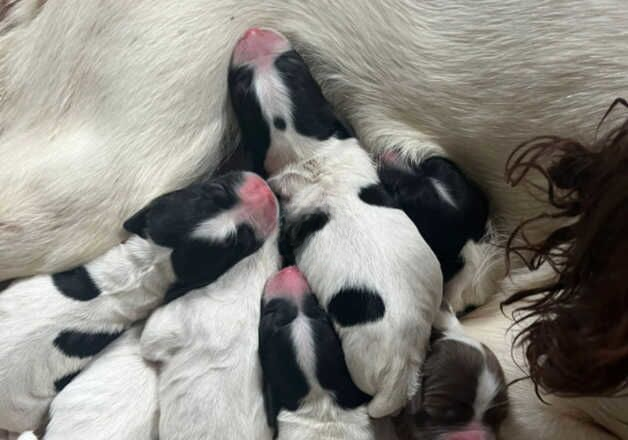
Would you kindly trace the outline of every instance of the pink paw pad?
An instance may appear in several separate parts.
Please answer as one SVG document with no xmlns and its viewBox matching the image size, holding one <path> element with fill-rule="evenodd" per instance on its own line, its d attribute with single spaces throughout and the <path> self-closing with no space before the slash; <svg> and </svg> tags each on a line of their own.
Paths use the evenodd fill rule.
<svg viewBox="0 0 628 440">
<path fill-rule="evenodd" d="M 282 35 L 274 30 L 261 28 L 249 28 L 237 42 L 233 52 L 232 64 L 236 65 L 267 62 L 275 56 L 291 49 L 289 41 Z"/>
<path fill-rule="evenodd" d="M 278 209 L 277 201 L 272 191 L 266 182 L 260 177 L 253 173 L 245 173 L 245 179 L 238 191 L 244 210 L 244 215 L 252 222 L 255 229 L 264 237 L 266 237 L 271 234 L 277 225 Z"/>
<path fill-rule="evenodd" d="M 267 282 L 264 291 L 264 297 L 267 301 L 274 298 L 285 298 L 300 303 L 303 296 L 311 291 L 306 279 L 302 272 L 295 266 L 289 266 L 276 273 Z"/>
</svg>

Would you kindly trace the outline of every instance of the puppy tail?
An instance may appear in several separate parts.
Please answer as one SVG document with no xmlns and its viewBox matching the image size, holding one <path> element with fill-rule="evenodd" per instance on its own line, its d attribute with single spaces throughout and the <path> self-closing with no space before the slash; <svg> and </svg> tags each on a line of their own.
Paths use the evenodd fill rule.
<svg viewBox="0 0 628 440">
<path fill-rule="evenodd" d="M 505 260 L 503 255 L 503 251 L 499 245 L 500 237 L 489 222 L 486 227 L 487 233 L 480 241 L 468 241 L 463 248 L 461 254 L 464 261 L 464 268 L 452 278 L 444 287 L 444 297 L 457 314 L 469 307 L 477 307 L 486 303 L 498 290 L 506 272 Z"/>
</svg>

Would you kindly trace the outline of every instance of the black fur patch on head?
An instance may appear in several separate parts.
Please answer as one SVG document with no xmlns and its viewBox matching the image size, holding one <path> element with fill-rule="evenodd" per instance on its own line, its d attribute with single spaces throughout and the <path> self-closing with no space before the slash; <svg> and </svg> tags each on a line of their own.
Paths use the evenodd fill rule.
<svg viewBox="0 0 628 440">
<path fill-rule="evenodd" d="M 72 373 L 66 375 L 56 380 L 55 379 L 54 386 L 57 393 L 62 391 L 81 371 L 82 370 L 79 370 Z"/>
<path fill-rule="evenodd" d="M 335 322 L 344 327 L 369 323 L 382 319 L 385 313 L 385 305 L 380 294 L 365 287 L 348 287 L 342 289 L 335 294 L 329 302 L 327 306 L 327 310 Z"/>
<path fill-rule="evenodd" d="M 165 302 L 172 301 L 189 291 L 212 283 L 243 259 L 253 254 L 262 246 L 262 242 L 256 236 L 252 227 L 247 224 L 240 224 L 237 228 L 236 234 L 223 241 L 218 242 L 196 239 L 187 240 L 175 248 L 171 255 L 171 260 L 177 280 L 168 290 L 165 296 Z"/>
<path fill-rule="evenodd" d="M 236 191 L 243 179 L 242 173 L 235 172 L 226 174 L 206 182 L 192 184 L 182 189 L 159 196 L 125 222 L 124 227 L 127 231 L 152 240 L 159 245 L 171 248 L 175 248 L 188 239 L 189 234 L 202 222 L 234 207 L 240 201 Z"/>
<path fill-rule="evenodd" d="M 281 298 L 275 298 L 262 305 L 259 329 L 259 353 L 263 376 L 263 396 L 268 423 L 277 437 L 277 416 L 282 409 L 297 411 L 301 400 L 309 393 L 310 388 L 304 375 L 297 362 L 296 352 L 291 333 L 290 325 L 298 315 L 298 307 L 289 301 Z"/>
<path fill-rule="evenodd" d="M 364 202 L 371 205 L 390 208 L 399 208 L 393 197 L 389 194 L 384 186 L 380 183 L 374 184 L 361 188 L 359 194 L 359 198 Z"/>
<path fill-rule="evenodd" d="M 273 120 L 273 124 L 275 128 L 282 131 L 286 129 L 286 122 L 283 118 L 279 117 L 275 117 Z"/>
<path fill-rule="evenodd" d="M 253 82 L 255 73 L 253 68 L 249 66 L 232 67 L 229 69 L 228 78 L 228 85 L 231 102 L 240 128 L 242 139 L 242 147 L 251 153 L 253 162 L 254 171 L 261 174 L 265 173 L 264 166 L 265 157 L 270 146 L 270 128 L 267 122 L 262 115 L 261 107 L 253 86 Z"/>
<path fill-rule="evenodd" d="M 280 232 L 282 236 L 281 240 L 285 242 L 285 246 L 289 246 L 294 250 L 298 249 L 311 235 L 321 230 L 329 222 L 330 218 L 329 214 L 321 210 L 314 210 L 316 211 L 299 216 L 288 221 L 284 221 L 284 226 Z"/>
<path fill-rule="evenodd" d="M 430 157 L 412 168 L 407 169 L 383 163 L 379 168 L 379 176 L 385 188 L 414 223 L 427 243 L 438 258 L 443 272 L 444 282 L 449 280 L 465 265 L 459 254 L 468 240 L 479 241 L 485 235 L 489 207 L 487 197 L 475 183 L 465 176 L 461 170 L 451 161 L 442 157 Z M 443 197 L 442 190 L 446 191 L 448 197 Z"/>
<path fill-rule="evenodd" d="M 54 273 L 51 277 L 56 288 L 64 295 L 70 298 L 80 301 L 88 301 L 95 298 L 100 294 L 100 290 L 93 281 L 88 272 L 84 266 L 79 266 L 63 272 Z"/>
<path fill-rule="evenodd" d="M 107 332 L 84 332 L 72 330 L 64 330 L 54 339 L 53 344 L 68 357 L 85 358 L 94 356 L 104 349 L 107 345 L 113 341 L 123 333 L 123 331 Z"/>
<path fill-rule="evenodd" d="M 315 296 L 311 294 L 305 298 L 303 309 L 306 316 L 310 319 L 310 323 L 313 333 L 316 358 L 316 377 L 321 387 L 330 392 L 336 403 L 341 407 L 347 409 L 353 409 L 366 403 L 371 400 L 371 396 L 363 392 L 353 383 L 346 365 L 345 359 L 340 340 L 335 331 L 332 323 L 327 314 L 320 306 Z"/>
<path fill-rule="evenodd" d="M 350 137 L 348 130 L 336 116 L 328 102 L 325 98 L 318 83 L 314 80 L 308 67 L 300 55 L 296 51 L 292 50 L 279 55 L 275 61 L 275 66 L 287 87 L 292 101 L 293 108 L 294 126 L 296 131 L 303 136 L 312 137 L 322 141 L 334 136 L 340 139 L 344 139 Z"/>
</svg>

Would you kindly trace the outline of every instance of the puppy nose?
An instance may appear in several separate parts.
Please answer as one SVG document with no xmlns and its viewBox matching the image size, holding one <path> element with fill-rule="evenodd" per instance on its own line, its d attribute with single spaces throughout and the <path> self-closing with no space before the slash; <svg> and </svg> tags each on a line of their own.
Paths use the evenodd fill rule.
<svg viewBox="0 0 628 440">
<path fill-rule="evenodd" d="M 454 433 L 444 437 L 444 440 L 488 440 L 486 431 L 482 430 L 470 430 L 464 431 Z"/>
<path fill-rule="evenodd" d="M 310 292 L 310 288 L 302 272 L 295 266 L 290 266 L 281 270 L 271 277 L 267 282 L 264 291 L 264 299 L 268 301 L 275 298 L 282 298 L 300 304 L 303 297 Z"/>
<path fill-rule="evenodd" d="M 249 28 L 237 42 L 233 53 L 232 62 L 234 65 L 251 64 L 257 64 L 265 62 L 271 62 L 274 56 L 282 53 L 291 49 L 289 41 L 281 34 L 273 30 L 264 28 Z"/>
<path fill-rule="evenodd" d="M 244 172 L 244 180 L 239 190 L 239 195 L 246 215 L 253 225 L 254 229 L 264 238 L 268 237 L 277 227 L 278 217 L 278 204 L 274 194 L 266 182 L 259 176 L 253 173 Z"/>
</svg>

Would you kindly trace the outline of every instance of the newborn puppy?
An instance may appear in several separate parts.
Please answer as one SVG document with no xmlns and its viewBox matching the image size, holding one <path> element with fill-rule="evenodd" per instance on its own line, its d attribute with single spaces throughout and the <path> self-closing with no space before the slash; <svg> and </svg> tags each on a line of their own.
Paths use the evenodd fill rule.
<svg viewBox="0 0 628 440">
<path fill-rule="evenodd" d="M 155 367 L 145 362 L 141 355 L 139 339 L 144 324 L 136 324 L 110 345 L 53 399 L 49 412 L 50 420 L 46 429 L 45 440 L 71 440 L 75 439 L 104 440 L 148 440 L 157 438 L 157 418 L 158 412 L 157 389 L 157 372 Z"/>
<path fill-rule="evenodd" d="M 271 190 L 261 178 L 249 173 L 242 186 L 241 193 L 246 202 L 241 211 L 228 211 L 199 225 L 196 231 L 202 231 L 208 241 L 226 242 L 225 254 L 241 247 L 256 249 L 252 254 L 238 253 L 238 262 L 211 284 L 193 291 L 154 312 L 148 320 L 141 338 L 141 348 L 144 358 L 160 364 L 159 385 L 159 436 L 162 440 L 179 439 L 263 439 L 271 436 L 265 417 L 261 385 L 261 374 L 257 352 L 260 303 L 265 281 L 278 269 L 280 260 L 277 245 L 278 204 Z M 196 264 L 211 267 L 215 262 L 200 255 Z"/>
<path fill-rule="evenodd" d="M 487 241 L 491 233 L 488 219 L 489 207 L 488 199 L 479 187 L 471 180 L 450 160 L 440 156 L 430 157 L 417 164 L 408 164 L 395 151 L 389 151 L 380 158 L 378 174 L 385 189 L 416 225 L 425 240 L 435 253 L 440 263 L 445 283 L 444 296 L 458 313 L 466 307 L 482 305 L 494 290 L 489 284 L 499 278 L 498 248 Z"/>
<path fill-rule="evenodd" d="M 228 240 L 217 234 L 212 225 L 212 219 L 247 215 L 256 197 L 247 187 L 262 180 L 252 174 L 234 173 L 204 184 L 196 184 L 157 198 L 125 223 L 125 228 L 134 234 L 125 242 L 84 266 L 48 276 L 38 276 L 15 282 L 0 294 L 0 332 L 2 339 L 0 346 L 0 429 L 18 432 L 35 429 L 40 425 L 52 398 L 70 382 L 87 363 L 134 322 L 144 318 L 165 299 L 175 298 L 195 286 L 211 282 L 235 262 L 256 249 L 253 229 L 245 226 L 238 233 L 238 243 L 234 244 L 231 234 Z"/>
<path fill-rule="evenodd" d="M 259 350 L 264 382 L 264 396 L 269 425 L 273 427 L 275 436 L 283 440 L 347 439 L 358 440 L 374 439 L 374 435 L 366 410 L 366 403 L 371 399 L 354 385 L 347 369 L 340 342 L 328 316 L 318 303 L 303 275 L 295 266 L 284 269 L 273 276 L 265 286 L 259 332 Z"/>
<path fill-rule="evenodd" d="M 450 308 L 443 306 L 435 323 L 432 345 L 424 366 L 420 392 L 413 400 L 412 406 L 396 420 L 400 438 L 423 440 L 495 440 L 501 424 L 508 415 L 509 402 L 504 375 L 497 358 L 487 347 L 467 336 Z"/>
<path fill-rule="evenodd" d="M 354 382 L 362 391 L 374 396 L 368 407 L 369 416 L 378 417 L 388 415 L 403 407 L 417 389 L 418 372 L 423 362 L 433 320 L 442 297 L 442 276 L 437 259 L 412 222 L 385 193 L 379 182 L 375 165 L 354 138 L 350 138 L 331 109 L 302 59 L 283 36 L 269 30 L 255 30 L 259 37 L 240 40 L 234 51 L 230 76 L 230 92 L 245 141 L 257 140 L 254 145 L 248 144 L 271 174 L 279 174 L 269 181 L 280 197 L 285 211 L 285 233 L 294 250 L 296 262 L 305 275 L 322 305 L 330 315 L 341 340 L 349 371 Z"/>
</svg>

